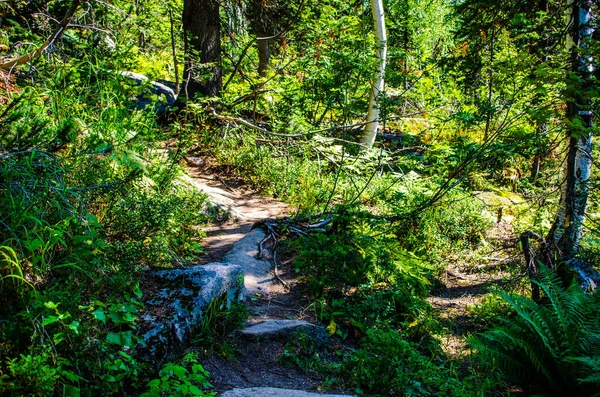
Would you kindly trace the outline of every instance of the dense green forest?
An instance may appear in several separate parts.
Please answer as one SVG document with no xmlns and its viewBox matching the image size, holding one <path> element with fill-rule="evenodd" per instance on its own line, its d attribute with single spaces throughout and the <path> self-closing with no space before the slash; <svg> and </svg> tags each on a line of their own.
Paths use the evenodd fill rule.
<svg viewBox="0 0 600 397">
<path fill-rule="evenodd" d="M 290 205 L 290 217 L 268 222 L 277 229 L 279 255 L 288 259 L 317 323 L 327 327 L 327 345 L 301 336 L 289 342 L 281 364 L 323 374 L 322 390 L 340 390 L 359 395 L 464 396 L 503 395 L 600 396 L 600 274 L 600 194 L 595 144 L 600 48 L 597 1 L 585 0 L 317 0 L 0 0 L 0 396 L 168 396 L 213 395 L 209 375 L 202 367 L 205 354 L 228 349 L 207 335 L 180 356 L 154 362 L 137 354 L 145 345 L 138 326 L 145 309 L 144 274 L 159 269 L 185 268 L 202 257 L 204 228 L 218 222 L 221 214 L 207 209 L 206 200 L 186 179 L 186 158 L 192 154 L 210 160 L 217 170 Z M 477 297 L 455 317 L 435 299 L 451 287 Z M 243 310 L 233 307 L 206 320 L 205 333 L 244 322 Z"/>
</svg>

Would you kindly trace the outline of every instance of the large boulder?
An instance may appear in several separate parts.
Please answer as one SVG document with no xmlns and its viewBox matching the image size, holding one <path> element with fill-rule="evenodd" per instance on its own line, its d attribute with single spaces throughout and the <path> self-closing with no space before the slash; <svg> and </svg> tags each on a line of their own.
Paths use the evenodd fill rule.
<svg viewBox="0 0 600 397">
<path fill-rule="evenodd" d="M 142 316 L 140 327 L 142 331 L 142 337 L 147 346 L 139 350 L 139 356 L 145 360 L 160 365 L 176 357 L 202 325 L 207 310 L 213 309 L 217 310 L 228 309 L 234 301 L 241 301 L 245 300 L 244 275 L 241 266 L 218 263 L 195 266 L 182 269 L 155 271 L 148 274 L 144 286 L 145 303 L 147 312 Z M 220 307 L 209 307 L 216 304 Z"/>
<path fill-rule="evenodd" d="M 142 93 L 137 96 L 133 103 L 133 107 L 140 110 L 146 108 L 147 106 L 154 105 L 154 109 L 156 113 L 162 113 L 175 104 L 177 97 L 174 90 L 167 85 L 165 81 L 150 81 L 148 77 L 138 73 L 126 71 L 119 72 L 119 74 L 127 78 L 134 83 L 144 87 Z M 153 95 L 157 97 L 158 101 L 153 98 Z"/>
</svg>

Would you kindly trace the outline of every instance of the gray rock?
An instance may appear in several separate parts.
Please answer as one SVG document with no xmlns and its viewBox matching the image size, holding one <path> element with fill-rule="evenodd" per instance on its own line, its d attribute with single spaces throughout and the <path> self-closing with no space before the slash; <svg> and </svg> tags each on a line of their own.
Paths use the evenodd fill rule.
<svg viewBox="0 0 600 397">
<path fill-rule="evenodd" d="M 245 277 L 244 283 L 248 294 L 261 293 L 266 293 L 270 284 L 277 281 L 271 273 L 271 262 L 257 258 L 259 251 L 259 244 L 266 236 L 264 231 L 258 228 L 253 230 L 237 243 L 225 256 L 222 261 L 226 263 L 242 267 Z"/>
<path fill-rule="evenodd" d="M 600 274 L 592 266 L 592 265 L 583 260 L 579 259 L 572 259 L 566 262 L 567 265 L 571 270 L 575 272 L 578 281 L 583 290 L 589 293 L 596 291 L 600 283 Z"/>
<path fill-rule="evenodd" d="M 243 283 L 243 272 L 239 266 L 226 265 L 219 263 L 179 269 L 157 271 L 150 274 L 151 278 L 152 289 L 146 293 L 146 305 L 147 313 L 142 316 L 140 325 L 143 332 L 142 337 L 147 346 L 139 350 L 139 356 L 144 359 L 155 363 L 159 365 L 173 357 L 183 348 L 193 334 L 199 330 L 202 325 L 204 315 L 212 302 L 223 299 L 223 306 L 216 309 L 222 309 L 229 308 L 232 302 L 245 299 L 245 291 Z"/>
<path fill-rule="evenodd" d="M 126 71 L 123 71 L 118 73 L 129 79 L 138 85 L 146 85 L 147 90 L 136 97 L 133 107 L 137 109 L 143 109 L 150 105 L 154 105 L 154 109 L 156 113 L 161 113 L 175 104 L 177 97 L 173 89 L 160 82 L 154 81 L 149 81 L 149 77 L 138 73 Z M 157 95 L 159 100 L 155 101 L 150 95 Z"/>
<path fill-rule="evenodd" d="M 288 336 L 295 331 L 299 331 L 313 335 L 316 337 L 325 337 L 325 331 L 323 327 L 319 327 L 306 321 L 298 320 L 268 320 L 263 322 L 250 326 L 240 331 L 240 334 L 248 338 L 265 339 L 271 339 Z"/>
<path fill-rule="evenodd" d="M 255 388 L 239 389 L 235 389 L 222 393 L 220 397 L 254 397 L 258 396 L 263 397 L 307 397 L 318 396 L 341 397 L 347 397 L 349 396 L 338 395 L 313 393 L 304 391 L 274 388 L 268 387 L 253 387 Z"/>
</svg>

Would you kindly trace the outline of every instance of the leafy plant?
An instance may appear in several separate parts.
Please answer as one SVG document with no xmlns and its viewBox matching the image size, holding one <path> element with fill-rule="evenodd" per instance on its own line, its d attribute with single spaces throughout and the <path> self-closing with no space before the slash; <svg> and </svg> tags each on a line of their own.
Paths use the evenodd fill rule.
<svg viewBox="0 0 600 397">
<path fill-rule="evenodd" d="M 600 316 L 598 312 L 598 294 L 586 294 L 575 281 L 566 287 L 555 273 L 549 270 L 543 270 L 537 283 L 544 295 L 542 303 L 537 303 L 525 297 L 516 294 L 500 293 L 516 314 L 511 318 L 502 319 L 503 325 L 469 339 L 471 346 L 477 349 L 479 358 L 484 364 L 499 367 L 507 377 L 521 385 L 527 390 L 534 390 L 559 395 L 575 394 L 580 395 L 596 395 L 600 384 L 597 375 L 600 352 Z"/>
<path fill-rule="evenodd" d="M 423 355 L 410 343 L 403 339 L 402 334 L 391 329 L 373 329 L 368 331 L 367 335 L 362 342 L 360 348 L 347 358 L 342 365 L 341 372 L 346 382 L 356 388 L 357 393 L 371 395 L 390 395 L 423 396 L 454 395 L 459 396 L 467 394 L 463 385 L 454 377 L 450 376 L 450 371 L 442 366 L 435 365 L 430 358 Z"/>
<path fill-rule="evenodd" d="M 147 385 L 148 390 L 139 397 L 176 397 L 199 396 L 207 397 L 216 395 L 216 393 L 205 391 L 213 386 L 208 381 L 209 374 L 198 362 L 197 356 L 190 352 L 182 360 L 182 365 L 172 364 L 166 364 L 159 372 L 159 378 L 151 380 Z"/>
<path fill-rule="evenodd" d="M 227 296 L 211 302 L 204 314 L 202 327 L 194 338 L 193 342 L 207 351 L 211 351 L 225 357 L 229 357 L 235 355 L 235 348 L 226 341 L 225 337 L 235 330 L 240 329 L 248 319 L 248 309 L 244 302 L 232 302 L 229 308 L 226 306 L 227 302 Z"/>
</svg>

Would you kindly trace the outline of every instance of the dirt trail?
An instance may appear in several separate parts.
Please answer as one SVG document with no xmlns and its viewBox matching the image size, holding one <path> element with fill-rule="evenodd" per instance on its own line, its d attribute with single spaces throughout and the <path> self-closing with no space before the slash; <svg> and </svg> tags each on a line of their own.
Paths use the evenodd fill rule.
<svg viewBox="0 0 600 397">
<path fill-rule="evenodd" d="M 258 192 L 247 187 L 238 179 L 219 175 L 219 171 L 215 169 L 204 157 L 187 157 L 188 165 L 187 171 L 191 182 L 199 189 L 205 192 L 213 205 L 213 210 L 221 217 L 220 222 L 205 229 L 207 236 L 202 243 L 206 254 L 199 259 L 205 263 L 220 261 L 226 253 L 242 238 L 251 230 L 253 224 L 262 219 L 279 217 L 289 214 L 290 206 L 280 201 L 262 195 Z"/>
<path fill-rule="evenodd" d="M 290 213 L 290 206 L 272 198 L 266 197 L 244 185 L 242 181 L 233 177 L 205 157 L 188 157 L 187 172 L 191 183 L 207 194 L 218 223 L 205 229 L 207 236 L 203 241 L 204 255 L 198 259 L 200 263 L 219 262 L 242 239 L 250 232 L 254 223 L 267 218 L 281 217 Z M 213 352 L 204 358 L 202 364 L 211 375 L 211 382 L 218 393 L 237 388 L 266 387 L 312 391 L 316 391 L 324 379 L 320 374 L 280 364 L 279 359 L 285 352 L 286 339 L 248 340 L 235 333 L 227 337 L 225 343 L 230 349 L 230 355 Z M 278 258 L 280 276 L 291 288 L 286 288 L 274 277 L 261 286 L 261 292 L 249 294 L 246 301 L 250 316 L 247 326 L 265 321 L 277 319 L 315 321 L 307 307 L 309 302 L 300 289 L 290 261 L 285 258 Z M 273 260 L 269 245 L 265 244 L 265 252 L 255 259 Z"/>
<path fill-rule="evenodd" d="M 450 357 L 458 359 L 465 358 L 469 352 L 466 341 L 468 334 L 479 331 L 480 326 L 474 323 L 473 314 L 470 308 L 483 302 L 484 298 L 494 287 L 503 285 L 515 280 L 514 272 L 506 270 L 519 262 L 518 253 L 515 249 L 516 243 L 511 225 L 503 221 L 489 230 L 487 240 L 494 245 L 492 253 L 503 258 L 492 258 L 495 262 L 487 265 L 483 264 L 476 268 L 469 268 L 458 266 L 449 266 L 447 270 L 443 281 L 444 287 L 432 294 L 427 300 L 438 313 L 449 332 L 443 336 L 440 342 L 446 354 Z"/>
</svg>

